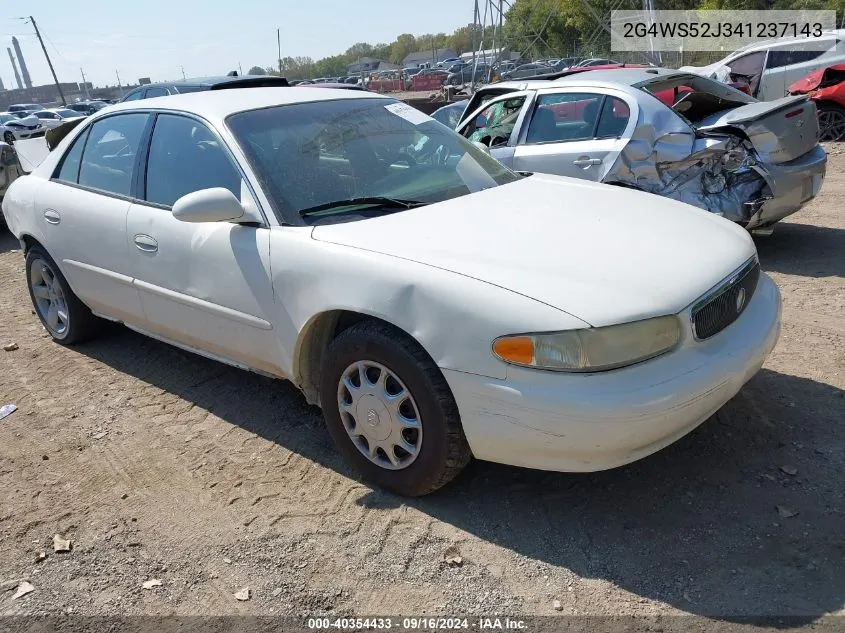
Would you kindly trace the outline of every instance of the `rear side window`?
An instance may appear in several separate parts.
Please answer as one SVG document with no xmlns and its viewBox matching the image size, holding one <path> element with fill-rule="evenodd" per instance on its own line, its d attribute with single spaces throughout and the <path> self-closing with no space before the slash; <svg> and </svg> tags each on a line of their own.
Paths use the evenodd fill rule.
<svg viewBox="0 0 845 633">
<path fill-rule="evenodd" d="M 131 93 L 124 99 L 124 101 L 128 101 L 139 100 L 142 98 L 142 93 L 141 89 Z"/>
<path fill-rule="evenodd" d="M 608 95 L 605 99 L 600 116 L 596 133 L 596 138 L 600 139 L 605 138 L 613 138 L 621 136 L 627 126 L 630 115 L 630 111 L 628 106 L 623 100 Z"/>
<path fill-rule="evenodd" d="M 126 196 L 130 195 L 136 159 L 142 135 L 148 120 L 148 114 L 133 113 L 107 117 L 98 121 L 92 125 L 82 158 L 79 175 L 79 184 L 115 194 Z"/>
<path fill-rule="evenodd" d="M 236 197 L 240 198 L 241 177 L 229 156 L 228 151 L 204 124 L 190 117 L 162 114 L 156 120 L 149 151 L 146 176 L 146 201 L 171 207 L 182 196 L 207 188 L 220 187 L 230 190 Z"/>
<path fill-rule="evenodd" d="M 56 177 L 58 180 L 70 183 L 77 183 L 79 174 L 82 153 L 85 145 L 85 141 L 88 135 L 88 130 L 85 130 L 74 140 L 72 145 L 63 158 L 62 162 Z"/>
</svg>

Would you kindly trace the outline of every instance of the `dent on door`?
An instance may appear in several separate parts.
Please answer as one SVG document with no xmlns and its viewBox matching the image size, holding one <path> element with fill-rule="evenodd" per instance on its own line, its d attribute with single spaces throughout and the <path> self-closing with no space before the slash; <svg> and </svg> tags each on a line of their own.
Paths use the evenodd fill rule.
<svg viewBox="0 0 845 633">
<path fill-rule="evenodd" d="M 136 286 L 139 291 L 148 330 L 161 337 L 261 371 L 278 374 L 279 350 L 271 322 L 275 306 L 269 272 L 269 248 L 270 230 L 222 222 L 194 223 L 181 222 L 166 212 L 137 205 L 130 212 L 130 231 L 134 238 L 137 256 Z"/>
</svg>

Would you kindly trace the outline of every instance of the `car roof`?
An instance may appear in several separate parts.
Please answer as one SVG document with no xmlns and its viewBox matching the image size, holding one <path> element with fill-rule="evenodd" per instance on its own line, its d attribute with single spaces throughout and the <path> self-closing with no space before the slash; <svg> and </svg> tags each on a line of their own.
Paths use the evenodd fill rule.
<svg viewBox="0 0 845 633">
<path fill-rule="evenodd" d="M 769 39 L 759 42 L 752 42 L 737 49 L 729 53 L 726 57 L 730 57 L 738 53 L 745 53 L 765 50 L 777 46 L 788 45 L 794 43 L 806 43 L 807 37 L 787 37 L 783 38 Z M 825 40 L 845 37 L 845 29 L 839 29 L 835 30 L 825 30 L 820 37 L 815 39 L 823 39 Z"/>
<path fill-rule="evenodd" d="M 633 86 L 659 78 L 665 78 L 677 75 L 688 75 L 689 73 L 663 68 L 619 68 L 613 69 L 596 70 L 573 74 L 554 80 L 554 84 L 571 83 L 609 83 Z"/>
<path fill-rule="evenodd" d="M 208 119 L 221 120 L 233 113 L 281 105 L 347 99 L 390 99 L 375 93 L 345 89 L 305 87 L 267 87 L 198 92 L 158 97 L 142 100 L 135 100 L 112 105 L 101 111 L 103 116 L 122 111 L 153 109 L 191 112 Z"/>
<path fill-rule="evenodd" d="M 282 86 L 286 86 L 287 82 L 286 78 L 269 75 L 243 75 L 239 76 L 215 76 L 190 78 L 165 82 L 159 82 L 140 85 L 132 91 L 142 89 L 160 87 L 201 86 L 210 88 L 210 89 L 241 85 L 246 86 L 250 84 L 270 84 Z"/>
</svg>

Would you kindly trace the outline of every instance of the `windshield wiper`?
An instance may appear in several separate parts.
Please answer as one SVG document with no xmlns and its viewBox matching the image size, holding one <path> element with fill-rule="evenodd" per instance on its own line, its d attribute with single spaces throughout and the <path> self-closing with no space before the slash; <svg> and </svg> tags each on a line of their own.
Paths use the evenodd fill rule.
<svg viewBox="0 0 845 633">
<path fill-rule="evenodd" d="M 300 216 L 304 217 L 328 210 L 345 207 L 364 206 L 377 206 L 386 210 L 401 209 L 411 209 L 429 204 L 421 201 L 399 199 L 389 197 L 373 196 L 375 197 L 362 197 L 337 200 L 306 208 L 299 211 Z"/>
</svg>

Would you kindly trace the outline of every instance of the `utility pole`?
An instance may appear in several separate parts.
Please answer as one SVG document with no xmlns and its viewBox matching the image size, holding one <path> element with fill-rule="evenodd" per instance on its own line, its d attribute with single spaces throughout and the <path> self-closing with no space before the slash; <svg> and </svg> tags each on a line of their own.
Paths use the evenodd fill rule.
<svg viewBox="0 0 845 633">
<path fill-rule="evenodd" d="M 277 37 L 278 57 L 279 75 L 282 76 L 282 60 L 281 53 L 280 34 L 280 30 L 281 29 L 277 28 Z"/>
<path fill-rule="evenodd" d="M 80 70 L 83 81 L 83 89 L 85 94 L 86 100 L 90 100 L 90 94 L 88 88 L 87 81 L 85 76 L 84 71 L 81 67 Z"/>
<path fill-rule="evenodd" d="M 116 69 L 115 74 L 116 72 L 117 83 L 119 91 L 120 98 L 122 99 L 123 97 L 123 91 L 120 78 L 119 73 Z"/>
<path fill-rule="evenodd" d="M 186 77 L 185 73 L 184 68 L 181 64 L 180 66 L 181 72 L 184 81 L 185 79 L 186 81 Z"/>
<path fill-rule="evenodd" d="M 240 62 L 238 62 L 239 74 L 242 75 L 243 75 L 242 67 Z"/>
<path fill-rule="evenodd" d="M 30 16 L 28 17 L 32 24 L 46 58 L 55 83 L 63 104 L 67 106 L 67 103 L 48 53 L 36 23 L 34 17 Z"/>
</svg>

